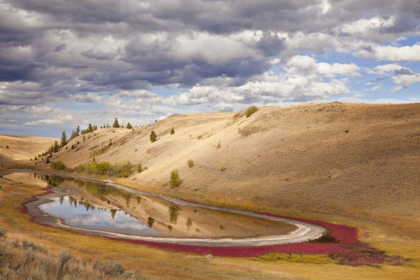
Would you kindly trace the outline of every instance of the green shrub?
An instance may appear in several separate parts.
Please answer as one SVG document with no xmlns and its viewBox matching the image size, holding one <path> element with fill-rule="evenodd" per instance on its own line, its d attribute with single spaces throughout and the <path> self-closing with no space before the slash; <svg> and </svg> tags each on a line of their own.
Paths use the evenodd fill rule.
<svg viewBox="0 0 420 280">
<path fill-rule="evenodd" d="M 125 161 L 125 162 L 115 164 L 112 168 L 112 174 L 119 177 L 126 177 L 130 176 L 133 172 L 132 170 L 133 166 L 129 161 Z"/>
<path fill-rule="evenodd" d="M 250 106 L 252 107 L 247 108 L 245 112 L 245 114 L 247 118 L 249 117 L 253 114 L 258 111 L 258 108 L 255 106 Z"/>
<path fill-rule="evenodd" d="M 76 171 L 80 173 L 80 172 L 84 172 L 86 169 L 85 165 L 81 164 L 79 164 L 75 169 Z"/>
<path fill-rule="evenodd" d="M 112 165 L 108 162 L 105 161 L 100 163 L 96 166 L 96 174 L 101 175 L 103 175 L 109 173 L 112 167 Z"/>
<path fill-rule="evenodd" d="M 56 170 L 64 170 L 66 167 L 64 163 L 60 161 L 55 162 L 51 163 L 51 167 Z"/>
<path fill-rule="evenodd" d="M 155 132 L 153 130 L 150 135 L 150 140 L 152 143 L 157 141 L 157 136 Z"/>
<path fill-rule="evenodd" d="M 142 164 L 141 163 L 138 165 L 137 172 L 139 173 L 143 172 Z"/>
<path fill-rule="evenodd" d="M 187 164 L 190 169 L 191 168 L 194 166 L 194 161 L 190 159 L 187 161 Z"/>
<path fill-rule="evenodd" d="M 175 131 L 173 126 L 170 132 L 171 136 L 172 135 L 176 132 Z"/>
<path fill-rule="evenodd" d="M 170 179 L 169 183 L 171 187 L 177 187 L 181 184 L 181 180 L 179 176 L 178 170 L 174 169 L 176 170 L 172 170 L 170 175 Z"/>
<path fill-rule="evenodd" d="M 97 163 L 94 161 L 92 161 L 88 163 L 86 167 L 86 171 L 90 174 L 96 174 L 97 170 Z"/>
</svg>

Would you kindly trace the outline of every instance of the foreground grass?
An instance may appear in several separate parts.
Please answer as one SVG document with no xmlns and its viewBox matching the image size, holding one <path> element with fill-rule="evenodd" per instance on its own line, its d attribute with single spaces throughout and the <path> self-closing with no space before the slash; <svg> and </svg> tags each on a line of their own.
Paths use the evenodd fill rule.
<svg viewBox="0 0 420 280">
<path fill-rule="evenodd" d="M 86 258 L 97 259 L 102 262 L 111 262 L 119 264 L 132 271 L 139 270 L 148 279 L 416 279 L 420 266 L 420 256 L 418 240 L 409 240 L 399 237 L 391 237 L 383 234 L 381 230 L 373 224 L 363 223 L 340 217 L 323 217 L 339 222 L 358 226 L 362 229 L 361 234 L 363 241 L 369 241 L 376 247 L 389 253 L 412 259 L 410 263 L 402 266 L 382 265 L 378 267 L 365 266 L 355 267 L 339 265 L 327 257 L 321 255 L 313 256 L 274 254 L 257 258 L 221 258 L 207 259 L 202 255 L 187 254 L 168 251 L 91 236 L 84 235 L 39 225 L 30 221 L 31 216 L 19 212 L 22 203 L 28 200 L 33 196 L 42 192 L 40 187 L 14 183 L 0 178 L 0 184 L 3 188 L 0 192 L 0 226 L 7 228 L 9 240 L 27 240 L 39 245 L 55 255 L 59 255 L 63 248 L 70 250 L 75 258 L 79 260 Z M 267 211 L 271 209 L 259 208 L 249 204 L 241 204 L 240 208 L 251 210 Z M 235 207 L 234 203 L 225 202 L 224 206 Z M 207 203 L 212 203 L 212 201 L 201 201 Z"/>
<path fill-rule="evenodd" d="M 84 257 L 80 259 L 74 257 L 71 252 L 64 250 L 57 254 L 48 252 L 48 250 L 32 242 L 25 240 L 9 240 L 3 237 L 0 241 L 0 279 L 14 280 L 25 279 L 38 279 L 42 280 L 65 279 L 105 279 L 143 280 L 146 278 L 139 272 L 134 272 L 127 271 L 124 267 L 117 263 L 104 262 L 97 260 L 93 261 L 90 257 Z M 0 232 L 3 232 L 1 227 Z"/>
</svg>

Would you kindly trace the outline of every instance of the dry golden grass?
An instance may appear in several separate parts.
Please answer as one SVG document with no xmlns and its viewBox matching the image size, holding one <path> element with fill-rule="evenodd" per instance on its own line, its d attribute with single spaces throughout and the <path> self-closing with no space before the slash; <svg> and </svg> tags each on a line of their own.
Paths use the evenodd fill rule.
<svg viewBox="0 0 420 280">
<path fill-rule="evenodd" d="M 420 267 L 420 256 L 417 244 L 413 240 L 392 239 L 382 234 L 381 230 L 367 225 L 367 231 L 383 236 L 372 245 L 386 250 L 390 253 L 414 259 L 408 265 L 398 266 L 384 265 L 378 268 L 364 266 L 360 267 L 339 266 L 325 256 L 290 256 L 284 255 L 261 258 L 223 258 L 205 259 L 203 255 L 195 255 L 161 250 L 144 246 L 109 240 L 103 238 L 78 234 L 39 225 L 30 221 L 30 216 L 19 212 L 21 204 L 32 196 L 40 193 L 40 186 L 32 186 L 16 183 L 0 178 L 0 185 L 4 186 L 0 194 L 0 226 L 7 228 L 9 239 L 29 240 L 45 248 L 52 253 L 58 253 L 64 248 L 68 249 L 80 260 L 85 257 L 118 263 L 133 271 L 138 270 L 149 279 L 415 279 Z M 373 237 L 363 238 L 368 241 Z M 270 209 L 259 209 L 265 211 Z"/>
<path fill-rule="evenodd" d="M 55 140 L 59 140 L 59 139 L 43 137 L 25 136 L 14 136 L 0 135 L 0 154 L 7 158 L 15 160 L 22 160 L 29 161 L 31 158 L 38 157 L 38 155 L 44 152 L 53 144 Z M 6 147 L 9 146 L 9 148 Z"/>
<path fill-rule="evenodd" d="M 148 275 L 157 275 L 161 272 L 155 267 L 170 264 L 164 268 L 175 278 L 185 277 L 206 279 L 217 278 L 215 272 L 223 279 L 255 274 L 266 278 L 349 279 L 415 279 L 419 272 L 420 252 L 420 197 L 419 189 L 420 143 L 420 104 L 382 105 L 327 103 L 283 107 L 262 107 L 248 119 L 241 113 L 221 113 L 186 115 L 175 115 L 148 126 L 132 130 L 122 129 L 102 129 L 84 143 L 80 137 L 71 141 L 81 141 L 76 150 L 63 150 L 54 155 L 54 160 L 60 160 L 70 167 L 88 163 L 91 151 L 107 145 L 111 138 L 113 145 L 103 154 L 96 157 L 96 161 L 122 162 L 129 159 L 130 163 L 147 165 L 149 169 L 117 182 L 143 190 L 216 205 L 316 219 L 359 227 L 361 239 L 390 254 L 412 259 L 411 265 L 385 266 L 380 269 L 372 267 L 347 267 L 334 264 L 300 264 L 288 260 L 260 261 L 232 258 L 216 258 L 209 261 L 200 256 L 186 255 L 119 243 L 92 237 L 79 237 L 84 246 L 77 244 L 78 250 L 109 255 L 133 265 L 128 256 L 139 262 L 142 256 L 147 262 L 139 265 Z M 60 231 L 47 239 L 56 244 L 63 241 L 66 246 L 77 246 L 61 237 L 72 239 L 73 234 Z M 183 181 L 178 188 L 169 188 L 168 173 L 176 168 Z M 44 232 L 51 230 L 26 222 L 19 221 L 31 228 L 37 226 L 35 231 Z M 161 138 L 156 142 L 151 144 L 149 136 L 153 129 Z M 18 215 L 7 221 L 20 232 L 24 232 L 13 221 L 21 219 Z M 243 136 L 238 132 L 248 128 L 258 128 Z M 186 163 L 192 157 L 196 163 L 192 169 Z M 127 251 L 127 257 L 118 255 L 121 249 Z M 176 134 L 170 135 L 170 127 L 176 127 Z M 220 150 L 215 148 L 215 144 L 222 143 Z M 37 168 L 49 168 L 38 163 Z M 207 135 L 198 140 L 196 135 Z M 225 172 L 220 171 L 222 167 L 227 168 Z M 22 191 L 25 198 L 29 193 Z M 1 215 L 0 222 L 6 221 Z M 110 253 L 108 246 L 114 248 Z"/>
</svg>

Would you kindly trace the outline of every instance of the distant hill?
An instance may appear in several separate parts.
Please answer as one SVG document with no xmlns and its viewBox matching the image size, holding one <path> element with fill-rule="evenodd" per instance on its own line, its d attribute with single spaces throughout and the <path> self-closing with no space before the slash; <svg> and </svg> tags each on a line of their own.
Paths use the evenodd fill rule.
<svg viewBox="0 0 420 280">
<path fill-rule="evenodd" d="M 42 137 L 28 136 L 18 136 L 0 135 L 0 156 L 4 158 L 15 160 L 28 160 L 47 150 L 49 146 L 54 143 L 54 141 L 59 139 Z"/>
</svg>

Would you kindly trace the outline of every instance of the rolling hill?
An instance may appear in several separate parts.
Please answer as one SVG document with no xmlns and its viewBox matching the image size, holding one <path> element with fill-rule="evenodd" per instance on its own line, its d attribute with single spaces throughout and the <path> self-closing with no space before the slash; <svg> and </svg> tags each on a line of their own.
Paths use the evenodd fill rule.
<svg viewBox="0 0 420 280">
<path fill-rule="evenodd" d="M 78 137 L 70 142 L 67 150 L 63 149 L 54 156 L 53 161 L 61 161 L 71 168 L 87 163 L 95 157 L 96 162 L 107 161 L 114 163 L 127 161 L 149 167 L 143 172 L 134 174 L 123 182 L 150 191 L 170 194 L 192 199 L 212 201 L 254 208 L 269 207 L 285 213 L 314 213 L 322 215 L 337 215 L 373 221 L 394 232 L 403 228 L 406 235 L 415 236 L 419 233 L 420 196 L 419 192 L 420 174 L 420 104 L 386 105 L 331 103 L 324 103 L 284 107 L 264 107 L 248 118 L 242 113 L 218 113 L 187 115 L 173 115 L 164 120 L 131 130 L 124 128 L 101 129 L 88 135 Z M 169 172 L 177 168 L 183 183 L 177 188 L 169 188 Z M 151 143 L 149 136 L 152 130 L 158 134 L 158 141 Z M 190 169 L 186 162 L 191 159 L 195 165 Z M 44 163 L 38 163 L 38 167 L 46 167 Z M 175 134 L 169 134 L 173 126 Z"/>
</svg>

